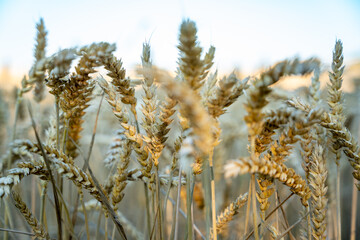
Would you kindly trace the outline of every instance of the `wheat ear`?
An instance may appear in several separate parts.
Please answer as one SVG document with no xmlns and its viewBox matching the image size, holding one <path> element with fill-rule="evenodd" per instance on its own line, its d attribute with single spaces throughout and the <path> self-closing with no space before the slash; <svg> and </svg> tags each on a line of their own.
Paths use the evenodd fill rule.
<svg viewBox="0 0 360 240">
<path fill-rule="evenodd" d="M 89 174 L 77 166 L 73 164 L 73 160 L 66 155 L 60 152 L 56 149 L 45 145 L 44 150 L 52 164 L 54 164 L 59 174 L 64 176 L 71 180 L 76 186 L 80 188 L 82 187 L 89 191 L 92 196 L 100 202 L 103 203 L 102 199 L 99 193 L 99 191 L 96 187 L 92 178 Z M 44 162 L 32 160 L 33 161 L 27 162 L 19 163 L 17 168 L 11 171 L 9 176 L 13 179 L 11 184 L 7 184 L 8 188 L 19 182 L 20 178 L 30 174 L 38 175 L 42 178 L 47 179 L 48 175 Z M 14 152 L 17 152 L 18 156 L 28 156 L 32 154 L 36 154 L 42 156 L 42 154 L 37 144 L 34 144 L 29 141 L 24 142 L 20 142 L 17 146 L 14 147 Z"/>
<path fill-rule="evenodd" d="M 14 201 L 14 204 L 19 210 L 24 217 L 26 221 L 32 229 L 36 237 L 40 238 L 41 239 L 50 239 L 50 237 L 48 233 L 46 232 L 44 228 L 33 215 L 26 205 L 22 200 L 20 196 L 20 195 L 13 191 L 12 192 L 12 197 Z"/>
<path fill-rule="evenodd" d="M 73 61 L 77 57 L 76 52 L 76 48 L 73 48 L 69 49 L 64 49 L 55 54 L 49 58 L 48 67 L 49 75 L 46 81 L 46 84 L 50 89 L 49 93 L 53 94 L 56 98 L 56 101 L 60 101 L 58 99 L 61 93 L 62 92 L 67 81 L 68 80 L 64 79 L 69 73 L 70 68 Z"/>
<path fill-rule="evenodd" d="M 290 190 L 296 194 L 301 198 L 301 202 L 304 206 L 308 206 L 307 202 L 311 195 L 310 192 L 311 192 L 305 181 L 291 168 L 286 167 L 284 164 L 272 162 L 261 158 L 257 161 L 253 161 L 249 159 L 240 159 L 231 161 L 225 165 L 225 176 L 226 178 L 238 175 L 238 174 L 251 173 L 253 174 L 258 173 L 278 180 L 290 188 Z"/>
<path fill-rule="evenodd" d="M 151 57 L 150 52 L 150 46 L 147 42 L 143 44 L 142 62 L 142 66 L 143 82 L 142 87 L 144 91 L 143 99 L 142 112 L 144 116 L 142 123 L 143 128 L 146 132 L 147 136 L 149 139 L 149 147 L 152 154 L 150 156 L 151 160 L 156 168 L 159 164 L 158 160 L 164 147 L 157 135 L 158 131 L 157 129 L 159 120 L 157 106 L 158 102 L 156 94 L 157 87 L 154 84 L 154 76 L 151 71 L 152 67 Z"/>
<path fill-rule="evenodd" d="M 126 178 L 127 178 L 128 173 L 127 169 L 130 162 L 131 146 L 131 142 L 125 138 L 125 136 L 124 135 L 121 144 L 120 160 L 117 167 L 117 172 L 114 178 L 114 186 L 112 190 L 112 201 L 114 208 L 115 212 L 117 209 L 117 203 L 119 203 L 122 199 L 124 195 L 124 193 L 123 192 L 127 184 Z"/>
<path fill-rule="evenodd" d="M 144 140 L 144 136 L 138 133 L 135 126 L 131 125 L 129 122 L 129 115 L 126 111 L 122 104 L 121 99 L 118 93 L 114 91 L 111 85 L 109 85 L 105 79 L 99 77 L 98 82 L 100 86 L 104 91 L 106 93 L 108 102 L 111 106 L 114 114 L 119 120 L 121 125 L 125 131 L 125 134 L 128 140 L 131 141 L 133 149 L 136 153 L 138 162 L 143 166 L 142 172 L 146 177 L 151 178 L 152 161 L 148 160 L 150 152 L 146 142 Z"/>
<path fill-rule="evenodd" d="M 29 74 L 30 80 L 30 81 L 35 83 L 34 95 L 35 101 L 39 102 L 44 98 L 45 82 L 44 83 L 45 77 L 46 66 L 45 61 L 45 54 L 46 54 L 45 50 L 47 43 L 46 37 L 47 33 L 44 23 L 43 19 L 41 18 L 39 22 L 36 26 L 37 30 L 36 43 L 34 53 L 35 61 L 34 65 Z"/>
<path fill-rule="evenodd" d="M 60 96 L 60 106 L 64 113 L 64 116 L 68 126 L 68 139 L 66 143 L 66 148 L 67 152 L 72 158 L 76 158 L 77 154 L 77 149 L 76 144 L 78 144 L 81 137 L 83 118 L 85 111 L 89 105 L 89 102 L 92 98 L 92 92 L 95 86 L 93 81 L 91 79 L 90 74 L 95 72 L 95 67 L 101 66 L 100 58 L 108 56 L 115 50 L 115 45 L 107 43 L 102 42 L 96 43 L 80 48 L 78 54 L 82 56 L 80 59 L 78 64 L 75 68 L 75 72 L 70 77 L 69 81 L 67 81 Z"/>
<path fill-rule="evenodd" d="M 180 27 L 179 42 L 178 48 L 180 51 L 179 64 L 179 68 L 186 82 L 190 85 L 193 90 L 197 91 L 203 86 L 205 77 L 206 77 L 208 71 L 212 65 L 212 61 L 214 57 L 215 48 L 211 47 L 206 55 L 204 61 L 201 57 L 202 49 L 199 45 L 197 38 L 197 30 L 196 26 L 194 22 L 190 20 L 186 20 L 182 22 Z"/>
<path fill-rule="evenodd" d="M 327 129 L 331 132 L 333 137 L 336 141 L 334 146 L 338 149 L 343 148 L 343 151 L 348 158 L 350 165 L 354 168 L 353 176 L 355 179 L 360 180 L 360 148 L 358 143 L 347 128 L 332 118 L 330 114 L 326 112 L 324 112 L 321 117 L 321 125 Z M 313 110 L 310 105 L 304 103 L 298 99 L 293 99 L 288 101 L 288 104 L 293 107 L 301 110 L 309 114 L 309 112 Z M 356 184 L 357 187 L 360 191 L 360 184 Z"/>
<path fill-rule="evenodd" d="M 131 110 L 135 117 L 136 118 L 137 118 L 136 107 L 137 100 L 135 96 L 135 88 L 130 86 L 130 78 L 126 78 L 126 71 L 123 67 L 122 64 L 123 64 L 121 59 L 119 59 L 112 55 L 108 56 L 105 56 L 100 58 L 100 59 L 106 70 L 108 70 L 108 74 L 107 75 L 112 79 L 111 83 L 115 88 L 117 93 L 121 95 L 121 100 L 124 104 L 128 104 L 131 106 Z"/>
<path fill-rule="evenodd" d="M 312 199 L 311 203 L 313 211 L 312 217 L 313 227 L 313 232 L 312 234 L 315 239 L 326 239 L 326 227 L 327 197 L 326 198 L 327 188 L 326 184 L 327 176 L 327 172 L 324 151 L 321 146 L 316 145 L 313 152 L 311 164 L 310 171 L 309 183 L 312 189 Z"/>
<path fill-rule="evenodd" d="M 213 117 L 217 118 L 225 113 L 227 107 L 228 107 L 235 102 L 237 98 L 243 94 L 243 91 L 249 87 L 248 82 L 249 78 L 245 78 L 243 81 L 238 80 L 233 72 L 230 76 L 222 78 L 218 83 L 218 86 L 214 87 L 212 91 L 208 95 L 206 104 L 208 111 Z M 210 82 L 213 78 L 209 78 Z"/>
<path fill-rule="evenodd" d="M 228 223 L 229 225 L 229 223 L 238 212 L 239 209 L 244 206 L 247 200 L 248 196 L 248 194 L 246 193 L 239 196 L 239 197 L 223 210 L 217 218 L 216 225 L 216 230 L 219 234 Z"/>
<path fill-rule="evenodd" d="M 343 62 L 343 51 L 342 42 L 337 39 L 333 53 L 332 72 L 329 72 L 330 84 L 328 87 L 328 91 L 329 95 L 328 104 L 331 110 L 330 115 L 338 124 L 343 126 L 345 121 L 345 117 L 343 114 L 343 104 L 342 106 L 343 98 L 343 94 L 341 90 L 342 82 L 343 81 L 342 77 L 344 69 Z M 341 205 L 340 201 L 341 201 L 340 193 L 341 189 L 340 180 L 340 165 L 341 151 L 337 143 L 336 144 L 337 138 L 332 138 L 333 145 L 331 149 L 336 157 L 335 161 L 337 166 L 336 191 L 337 216 L 338 238 L 341 239 L 341 211 L 340 209 Z"/>
</svg>

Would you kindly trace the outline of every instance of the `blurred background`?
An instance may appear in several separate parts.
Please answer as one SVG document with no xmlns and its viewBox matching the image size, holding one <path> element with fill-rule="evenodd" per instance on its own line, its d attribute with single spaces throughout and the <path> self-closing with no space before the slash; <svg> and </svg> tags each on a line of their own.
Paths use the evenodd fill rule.
<svg viewBox="0 0 360 240">
<path fill-rule="evenodd" d="M 136 0 L 132 1 L 109 1 L 77 0 L 50 1 L 40 0 L 29 1 L 23 0 L 0 0 L 0 83 L 7 85 L 20 81 L 23 75 L 27 73 L 33 62 L 33 52 L 36 31 L 35 24 L 43 16 L 48 33 L 48 56 L 63 48 L 83 45 L 98 41 L 106 41 L 117 44 L 117 56 L 122 58 L 129 75 L 140 61 L 142 43 L 146 40 L 151 42 L 154 64 L 170 71 L 176 70 L 178 31 L 182 19 L 189 18 L 197 22 L 199 41 L 206 50 L 210 45 L 216 46 L 215 68 L 219 69 L 220 74 L 227 74 L 235 68 L 248 75 L 256 70 L 288 57 L 298 56 L 304 59 L 315 55 L 325 63 L 331 62 L 331 51 L 337 38 L 343 39 L 345 64 L 349 66 L 357 62 L 360 57 L 360 0 L 279 1 L 256 0 L 252 1 L 197 1 L 183 0 L 169 1 L 165 0 L 157 1 Z"/>
<path fill-rule="evenodd" d="M 347 119 L 346 125 L 357 139 L 360 133 L 360 0 L 320 0 L 286 1 L 274 0 L 232 1 L 228 0 L 216 1 L 175 0 L 149 1 L 142 0 L 122 1 L 65 0 L 59 1 L 27 0 L 0 0 L 0 101 L 2 92 L 7 92 L 4 103 L 9 113 L 0 115 L 0 121 L 7 125 L 7 129 L 0 128 L 0 152 L 5 152 L 7 144 L 1 144 L 2 139 L 6 140 L 5 134 L 9 135 L 11 130 L 16 91 L 13 91 L 15 85 L 19 86 L 22 76 L 28 73 L 34 61 L 33 52 L 36 33 L 35 24 L 43 17 L 48 34 L 47 57 L 61 49 L 103 41 L 117 44 L 116 56 L 122 58 L 125 68 L 130 76 L 136 78 L 135 73 L 136 65 L 141 63 L 142 42 L 149 41 L 152 49 L 153 64 L 169 71 L 176 71 L 178 55 L 178 35 L 180 22 L 188 17 L 197 23 L 199 42 L 206 52 L 210 45 L 216 46 L 215 64 L 211 71 L 218 69 L 220 75 L 228 74 L 235 69 L 241 77 L 253 74 L 283 59 L 297 56 L 301 58 L 318 57 L 322 62 L 323 73 L 320 78 L 324 87 L 328 79 L 328 72 L 332 58 L 332 52 L 336 39 L 342 39 L 344 48 L 345 72 L 344 78 L 345 104 Z M 247 175 L 233 180 L 233 185 L 222 178 L 223 161 L 247 155 L 247 128 L 242 120 L 244 113 L 243 106 L 245 98 L 243 95 L 220 120 L 223 133 L 222 142 L 215 154 L 215 172 L 217 179 L 217 197 L 218 209 L 222 209 L 241 192 L 247 192 Z M 119 127 L 109 107 L 105 104 L 100 120 L 104 127 L 98 129 L 94 150 L 93 165 L 100 179 L 105 179 L 108 173 L 104 169 L 102 161 L 114 134 L 114 126 Z M 344 160 L 342 178 L 343 189 L 342 204 L 344 239 L 349 239 L 350 216 L 352 212 L 351 202 L 353 181 L 349 164 Z M 136 211 L 135 215 L 132 210 L 138 206 L 145 206 L 144 198 L 137 195 L 142 183 L 133 183 L 132 187 L 127 187 L 124 202 L 132 201 L 134 208 L 123 204 L 120 210 L 141 230 L 145 224 L 144 211 Z M 291 91 L 276 91 L 277 100 L 296 96 L 307 97 L 310 80 L 308 76 L 303 78 L 296 77 L 297 81 L 286 79 L 277 86 Z M 98 102 L 89 107 L 84 126 L 83 137 L 84 149 L 91 138 Z M 44 130 L 49 126 L 48 115 L 53 112 L 52 102 L 48 101 L 36 110 L 37 120 Z M 29 138 L 32 129 L 25 116 L 19 116 L 19 138 Z M 288 165 L 297 171 L 302 172 L 299 162 L 300 154 L 297 148 L 293 154 L 294 160 Z M 199 228 L 205 228 L 200 210 L 195 209 Z M 298 200 L 288 205 L 291 212 L 300 207 Z M 290 223 L 297 220 L 298 211 L 289 217 Z M 241 232 L 241 225 L 233 223 L 234 232 Z M 325 100 L 328 92 L 324 90 L 321 99 Z M 336 175 L 333 168 L 329 174 L 332 178 Z M 26 184 L 32 184 L 36 182 L 31 178 Z M 278 108 L 277 102 L 268 108 Z M 141 97 L 142 91 L 137 91 L 137 97 Z M 26 109 L 23 105 L 24 109 L 18 112 L 26 114 Z M 360 229 L 360 220 L 357 220 L 357 229 Z M 239 218 L 244 219 L 245 214 L 239 214 Z M 31 188 L 23 188 L 28 190 L 28 197 Z"/>
</svg>

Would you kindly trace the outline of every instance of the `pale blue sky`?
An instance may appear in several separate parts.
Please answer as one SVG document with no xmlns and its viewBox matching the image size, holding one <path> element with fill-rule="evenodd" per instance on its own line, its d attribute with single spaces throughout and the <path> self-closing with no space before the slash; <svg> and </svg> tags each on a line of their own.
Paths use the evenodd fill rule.
<svg viewBox="0 0 360 240">
<path fill-rule="evenodd" d="M 342 39 L 344 46 L 344 54 L 347 63 L 360 58 L 360 0 L 324 0 L 282 1 L 278 0 L 228 1 L 165 0 L 159 1 L 147 1 L 143 0 L 121 1 L 66 0 L 60 1 L 30 0 L 0 0 L 0 67 L 6 64 L 10 65 L 12 73 L 25 74 L 32 64 L 36 22 L 43 16 L 48 32 L 48 54 L 52 54 L 59 49 L 91 43 L 95 41 L 106 41 L 117 44 L 117 56 L 122 58 L 126 68 L 133 69 L 135 64 L 139 63 L 143 41 L 150 39 L 154 64 L 169 70 L 175 70 L 178 53 L 176 48 L 179 28 L 182 19 L 189 18 L 196 21 L 201 44 L 206 50 L 212 43 L 216 48 L 215 66 L 222 72 L 230 72 L 235 66 L 247 72 L 254 70 L 260 66 L 267 65 L 287 57 L 299 56 L 303 58 L 317 55 L 328 65 L 331 60 L 331 54 L 336 38 Z"/>
</svg>

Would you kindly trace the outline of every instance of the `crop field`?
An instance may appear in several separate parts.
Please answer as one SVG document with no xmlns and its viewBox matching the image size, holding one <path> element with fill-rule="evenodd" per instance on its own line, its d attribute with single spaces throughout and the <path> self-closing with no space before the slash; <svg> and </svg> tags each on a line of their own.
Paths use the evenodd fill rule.
<svg viewBox="0 0 360 240">
<path fill-rule="evenodd" d="M 137 53 L 139 57 L 135 75 L 130 76 L 124 66 L 122 56 L 115 55 L 116 43 L 96 42 L 88 45 L 62 49 L 56 52 L 47 52 L 49 38 L 45 20 L 40 19 L 36 26 L 33 65 L 14 92 L 0 88 L 0 239 L 188 239 L 360 239 L 359 201 L 358 192 L 360 188 L 360 150 L 358 141 L 360 121 L 360 65 L 345 66 L 343 53 L 346 43 L 337 38 L 328 49 L 333 58 L 324 63 L 315 57 L 306 59 L 291 56 L 248 75 L 235 71 L 222 75 L 216 68 L 216 46 L 201 46 L 196 23 L 189 19 L 183 19 L 178 28 L 178 59 L 168 59 L 178 64 L 173 72 L 153 63 L 151 41 L 145 41 Z M 344 78 L 351 84 L 353 91 L 342 91 Z M 305 83 L 300 87 L 289 89 L 284 85 L 295 85 L 300 82 Z"/>
</svg>

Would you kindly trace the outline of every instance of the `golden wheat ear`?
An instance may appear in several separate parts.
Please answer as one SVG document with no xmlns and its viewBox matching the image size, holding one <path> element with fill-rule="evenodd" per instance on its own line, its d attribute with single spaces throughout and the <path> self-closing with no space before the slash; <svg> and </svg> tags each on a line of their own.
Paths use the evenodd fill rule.
<svg viewBox="0 0 360 240">
<path fill-rule="evenodd" d="M 34 95 L 34 99 L 38 102 L 39 102 L 44 98 L 45 84 L 45 74 L 46 68 L 45 53 L 46 55 L 45 49 L 47 44 L 46 35 L 47 37 L 47 32 L 45 28 L 44 20 L 41 18 L 38 24 L 36 25 L 37 31 L 36 43 L 34 52 L 35 62 L 33 67 L 29 74 L 30 81 L 35 83 Z"/>
<path fill-rule="evenodd" d="M 309 172 L 310 173 L 309 182 L 312 192 L 312 199 L 311 204 L 313 213 L 312 214 L 313 229 L 312 234 L 315 239 L 326 239 L 326 231 L 327 225 L 326 221 L 327 211 L 327 195 L 326 197 L 328 187 L 327 186 L 327 170 L 323 147 L 316 145 L 315 146 L 312 156 L 312 160 L 311 165 Z"/>
<path fill-rule="evenodd" d="M 19 210 L 24 217 L 29 226 L 30 226 L 35 234 L 36 237 L 40 239 L 50 239 L 50 238 L 49 234 L 45 231 L 44 226 L 40 223 L 38 221 L 33 215 L 30 210 L 27 206 L 22 200 L 20 195 L 13 191 L 11 193 L 14 204 Z"/>
<path fill-rule="evenodd" d="M 311 191 L 305 180 L 301 179 L 303 178 L 295 172 L 294 169 L 286 167 L 284 164 L 272 162 L 264 159 L 260 159 L 255 161 L 248 159 L 243 159 L 239 158 L 241 159 L 231 161 L 224 166 L 225 173 L 225 177 L 227 178 L 235 176 L 239 174 L 249 173 L 253 174 L 258 173 L 278 180 L 285 185 L 289 187 L 292 192 L 296 194 L 301 198 L 301 202 L 304 206 L 308 206 L 308 200 L 310 196 Z"/>
<path fill-rule="evenodd" d="M 233 104 L 243 93 L 249 86 L 248 84 L 249 77 L 242 80 L 237 79 L 234 72 L 227 77 L 225 77 L 218 81 L 218 85 L 212 89 L 212 90 L 209 94 L 206 104 L 209 114 L 216 118 L 220 117 L 220 116 L 226 112 L 226 108 Z"/>
<path fill-rule="evenodd" d="M 98 83 L 105 93 L 106 93 L 108 102 L 112 108 L 114 114 L 120 122 L 121 125 L 124 130 L 124 134 L 129 141 L 130 141 L 132 150 L 134 150 L 137 156 L 137 159 L 143 168 L 142 173 L 147 177 L 151 178 L 152 160 L 148 161 L 149 155 L 150 153 L 148 145 L 145 141 L 142 134 L 138 133 L 137 127 L 130 123 L 130 118 L 129 114 L 126 109 L 123 105 L 122 98 L 106 80 L 102 78 L 98 78 Z"/>
<path fill-rule="evenodd" d="M 75 72 L 70 76 L 69 80 L 65 82 L 60 95 L 60 107 L 64 113 L 64 117 L 67 125 L 67 131 L 66 152 L 74 159 L 78 156 L 76 144 L 78 146 L 81 136 L 82 126 L 84 121 L 82 117 L 86 114 L 85 110 L 89 107 L 89 103 L 93 97 L 92 93 L 95 86 L 95 83 L 89 75 L 96 72 L 95 68 L 101 66 L 102 64 L 100 60 L 103 58 L 109 57 L 115 49 L 115 45 L 103 42 L 98 43 L 94 43 L 88 46 L 83 47 L 78 50 L 77 54 L 81 56 L 80 60 L 75 68 Z"/>
<path fill-rule="evenodd" d="M 136 106 L 137 100 L 135 96 L 135 88 L 130 86 L 130 78 L 126 78 L 126 71 L 123 67 L 123 65 L 122 60 L 117 58 L 113 55 L 108 55 L 110 56 L 103 56 L 100 60 L 108 72 L 107 75 L 112 79 L 111 83 L 114 87 L 117 93 L 121 95 L 121 100 L 124 104 L 128 104 L 131 105 L 131 110 L 135 116 L 136 118 Z"/>
<path fill-rule="evenodd" d="M 72 48 L 68 49 L 64 49 L 55 54 L 49 58 L 48 63 L 48 70 L 49 74 L 46 80 L 46 84 L 50 89 L 49 93 L 53 94 L 58 102 L 61 93 L 64 89 L 64 85 L 65 85 L 67 81 L 65 78 L 69 73 L 72 62 L 76 59 L 77 55 L 76 56 L 77 50 L 76 48 Z"/>
<path fill-rule="evenodd" d="M 201 58 L 202 50 L 197 40 L 197 30 L 195 22 L 188 19 L 183 21 L 180 27 L 179 42 L 178 49 L 180 50 L 178 63 L 180 72 L 181 72 L 184 79 L 190 86 L 193 90 L 198 91 L 204 84 L 205 80 L 212 65 L 215 53 L 215 48 L 211 46 L 203 59 Z"/>
<path fill-rule="evenodd" d="M 157 94 L 157 88 L 154 83 L 154 75 L 152 71 L 151 52 L 150 46 L 147 42 L 143 44 L 143 49 L 141 58 L 142 62 L 142 67 L 141 71 L 143 76 L 142 89 L 143 87 L 144 94 L 142 98 L 143 102 L 142 107 L 143 119 L 141 124 L 147 135 L 147 137 L 151 139 L 151 144 L 149 144 L 149 149 L 152 153 L 150 158 L 156 168 L 159 163 L 159 158 L 164 147 L 157 135 L 157 128 L 159 120 L 157 107 L 158 103 Z"/>
<path fill-rule="evenodd" d="M 248 195 L 247 193 L 240 195 L 239 197 L 223 210 L 217 218 L 216 225 L 216 230 L 219 234 L 222 231 L 225 226 L 225 225 L 229 224 L 229 223 L 238 212 L 240 208 L 244 206 L 247 201 Z"/>
<path fill-rule="evenodd" d="M 127 177 L 129 172 L 128 167 L 128 166 L 130 162 L 130 155 L 132 151 L 131 144 L 131 143 L 127 138 L 126 140 L 125 135 L 122 139 L 120 149 L 119 147 L 120 152 L 119 157 L 119 161 L 117 165 L 117 171 L 114 177 L 114 185 L 112 191 L 112 203 L 114 207 L 114 210 L 117 211 L 117 205 L 122 199 L 124 195 L 124 193 L 123 192 L 127 184 Z"/>
</svg>

